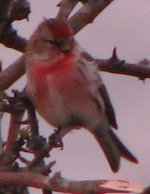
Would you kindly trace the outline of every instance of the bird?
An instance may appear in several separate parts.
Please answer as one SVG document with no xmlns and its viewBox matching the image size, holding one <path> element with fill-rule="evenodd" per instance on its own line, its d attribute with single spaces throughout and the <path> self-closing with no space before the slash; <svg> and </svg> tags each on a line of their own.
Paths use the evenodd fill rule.
<svg viewBox="0 0 150 194">
<path fill-rule="evenodd" d="M 74 129 L 79 129 L 83 127 L 89 131 L 94 137 L 102 149 L 112 171 L 117 173 L 120 168 L 120 162 L 122 157 L 134 163 L 139 163 L 136 158 L 126 147 L 117 136 L 114 129 L 118 128 L 116 120 L 115 112 L 108 94 L 108 92 L 100 76 L 97 65 L 95 62 L 94 58 L 83 49 L 74 37 L 72 28 L 67 21 L 54 18 L 44 19 L 31 36 L 27 44 L 25 53 L 26 71 L 27 80 L 26 91 L 28 96 L 38 113 L 51 125 L 58 128 L 58 140 L 62 139 L 67 133 Z"/>
</svg>

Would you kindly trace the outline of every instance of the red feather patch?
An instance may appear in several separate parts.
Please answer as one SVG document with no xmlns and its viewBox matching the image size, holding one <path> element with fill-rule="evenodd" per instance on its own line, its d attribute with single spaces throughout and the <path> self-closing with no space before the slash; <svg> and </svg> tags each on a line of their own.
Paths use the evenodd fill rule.
<svg viewBox="0 0 150 194">
<path fill-rule="evenodd" d="M 64 37 L 73 36 L 73 32 L 70 26 L 64 21 L 64 22 L 58 20 L 54 20 L 53 19 L 49 20 L 49 25 L 51 28 L 52 33 L 53 31 L 53 37 L 57 39 Z"/>
</svg>

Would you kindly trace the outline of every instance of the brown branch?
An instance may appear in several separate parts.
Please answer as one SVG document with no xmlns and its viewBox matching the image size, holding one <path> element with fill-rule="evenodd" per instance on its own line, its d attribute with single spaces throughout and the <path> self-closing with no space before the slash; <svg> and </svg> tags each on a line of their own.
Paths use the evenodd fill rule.
<svg viewBox="0 0 150 194">
<path fill-rule="evenodd" d="M 58 13 L 56 17 L 56 18 L 61 19 L 67 19 L 72 11 L 74 7 L 75 7 L 78 2 L 78 0 L 63 0 L 62 2 L 57 5 L 60 6 L 59 12 Z"/>
<path fill-rule="evenodd" d="M 25 51 L 26 43 L 27 43 L 26 39 L 18 35 L 16 31 L 13 29 L 11 25 L 8 25 L 10 26 L 6 27 L 2 33 L 1 35 L 0 33 L 0 43 L 1 43 L 7 47 L 10 48 L 14 49 L 18 51 L 23 52 Z"/>
<path fill-rule="evenodd" d="M 33 105 L 29 99 L 28 98 L 26 92 L 26 91 L 24 88 L 23 95 L 24 95 L 26 99 L 25 100 L 26 108 L 28 113 L 28 117 L 30 118 L 28 118 L 31 131 L 31 135 L 34 137 L 40 136 L 39 135 L 39 129 L 38 122 L 36 116 L 35 110 Z"/>
<path fill-rule="evenodd" d="M 8 136 L 4 151 L 1 153 L 0 160 L 0 165 L 3 166 L 11 165 L 15 160 L 18 156 L 20 149 L 19 151 L 21 145 L 19 145 L 17 141 L 18 139 L 20 128 L 20 124 L 22 120 L 24 114 L 25 108 L 24 110 L 23 106 L 20 101 L 19 102 L 17 96 L 14 96 L 8 100 L 10 103 L 10 107 L 12 110 L 10 117 L 11 118 L 10 121 L 8 133 Z M 15 95 L 18 93 L 14 94 Z"/>
<path fill-rule="evenodd" d="M 43 146 L 39 146 L 43 149 L 39 150 L 41 149 L 38 149 L 38 153 L 33 160 L 29 163 L 28 168 L 32 168 L 42 161 L 45 157 L 49 156 L 49 152 L 54 148 L 59 148 L 63 149 L 63 145 L 62 138 L 64 134 L 59 133 L 59 129 L 57 130 L 55 130 L 54 133 L 49 136 L 49 138 L 48 142 L 45 141 Z"/>
<path fill-rule="evenodd" d="M 87 59 L 91 64 L 92 65 L 96 64 L 98 68 L 98 70 L 111 73 L 122 75 L 126 75 L 136 77 L 140 79 L 141 80 L 145 80 L 146 78 L 150 78 L 150 61 L 146 59 L 143 59 L 143 60 L 139 62 L 134 64 L 132 63 L 126 63 L 125 60 L 120 60 L 117 55 L 117 50 L 115 47 L 113 50 L 112 56 L 108 59 L 97 59 L 93 58 L 90 54 L 86 53 L 87 52 L 82 53 L 83 57 L 87 58 Z"/>
<path fill-rule="evenodd" d="M 27 19 L 28 21 L 28 17 L 31 11 L 30 8 L 30 3 L 26 0 L 20 0 L 18 1 L 14 0 L 12 1 L 12 5 L 11 16 L 10 14 L 11 21 L 20 20 Z"/>
<path fill-rule="evenodd" d="M 101 71 L 103 71 L 116 74 L 132 76 L 139 78 L 141 80 L 143 80 L 147 78 L 150 78 L 150 62 L 146 59 L 143 60 L 135 64 L 127 63 L 123 60 L 120 60 L 117 55 L 116 50 L 116 48 L 114 48 L 113 53 L 110 59 L 106 60 L 100 59 L 95 59 L 96 64 L 98 65 L 98 69 Z"/>
<path fill-rule="evenodd" d="M 97 59 L 96 62 L 100 71 L 102 71 L 116 74 L 125 75 L 136 77 L 140 79 L 141 80 L 143 80 L 147 78 L 150 78 L 150 66 L 144 66 L 140 64 L 140 62 L 136 64 L 127 63 L 125 62 L 121 64 L 117 64 L 117 65 L 113 63 L 112 65 L 108 60 Z"/>
<path fill-rule="evenodd" d="M 149 187 L 145 189 L 141 194 L 149 194 L 150 192 L 150 187 Z"/>
<path fill-rule="evenodd" d="M 15 114 L 15 113 L 11 115 L 10 127 L 8 131 L 9 131 L 7 142 L 5 150 L 2 155 L 3 157 L 0 158 L 0 165 L 8 165 L 12 164 L 18 155 L 18 151 L 19 151 L 17 148 L 18 144 L 17 146 L 17 140 L 20 128 L 20 124 L 16 123 L 21 119 L 22 119 L 23 115 L 23 112 L 19 114 Z"/>
<path fill-rule="evenodd" d="M 23 75 L 25 71 L 25 67 L 24 56 L 22 56 L 19 58 L 14 62 L 7 68 L 3 71 L 0 74 L 0 90 L 4 90 L 8 88 L 11 85 Z"/>
<path fill-rule="evenodd" d="M 6 46 L 10 48 L 12 48 L 22 52 L 25 50 L 26 42 L 26 40 L 17 34 L 16 30 L 14 30 L 12 26 L 12 22 L 16 20 L 28 19 L 28 16 L 30 12 L 30 6 L 27 0 L 22 0 L 18 1 L 12 0 L 1 0 L 0 3 L 0 42 Z"/>
<path fill-rule="evenodd" d="M 86 3 L 68 20 L 70 25 L 72 26 L 74 33 L 75 35 L 78 32 L 84 27 L 88 24 L 93 22 L 93 21 L 97 16 L 99 14 L 109 5 L 114 1 L 112 0 L 100 0 L 98 1 L 87 1 L 87 3 Z"/>
<path fill-rule="evenodd" d="M 44 157 L 48 157 L 49 148 L 49 144 L 44 137 L 40 136 L 39 134 L 37 121 L 35 111 L 33 106 L 29 100 L 26 95 L 25 90 L 23 90 L 23 92 L 12 91 L 14 92 L 14 97 L 10 97 L 6 94 L 3 92 L 1 92 L 0 101 L 0 111 L 2 111 L 10 113 L 11 118 L 8 133 L 8 137 L 4 147 L 3 145 L 2 148 L 0 158 L 0 167 L 2 167 L 6 165 L 12 165 L 13 162 L 17 159 L 18 159 L 25 164 L 26 164 L 27 168 L 31 170 L 31 168 L 35 170 L 36 169 L 38 168 L 38 172 L 41 171 L 39 172 L 49 173 L 51 170 L 52 165 L 53 167 L 54 162 L 50 162 L 48 166 L 44 162 Z M 26 149 L 35 156 L 32 162 L 26 160 L 22 155 L 21 152 L 25 150 L 27 150 Z M 25 110 L 27 110 L 28 119 L 24 121 L 22 121 L 23 113 L 24 115 Z M 22 128 L 22 130 L 20 130 L 20 125 L 23 124 L 28 124 L 28 128 Z"/>
<path fill-rule="evenodd" d="M 43 189 L 49 189 L 53 191 L 61 192 L 66 193 L 74 193 L 78 194 L 89 193 L 97 194 L 112 193 L 140 193 L 144 190 L 143 186 L 127 182 L 128 181 L 124 181 L 98 180 L 91 180 L 79 181 L 71 180 L 64 178 L 60 176 L 60 173 L 56 173 L 53 177 L 48 178 L 50 177 L 41 174 L 39 173 L 26 171 L 24 172 L 0 172 L 0 184 L 5 185 L 9 185 L 22 186 L 38 188 Z"/>
</svg>

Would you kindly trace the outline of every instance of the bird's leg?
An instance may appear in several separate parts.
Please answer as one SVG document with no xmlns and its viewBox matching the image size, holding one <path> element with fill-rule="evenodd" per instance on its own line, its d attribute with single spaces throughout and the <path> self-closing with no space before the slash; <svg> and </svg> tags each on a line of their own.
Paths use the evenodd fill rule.
<svg viewBox="0 0 150 194">
<path fill-rule="evenodd" d="M 61 147 L 59 148 L 63 149 L 63 143 L 62 138 L 71 130 L 67 127 L 68 128 L 62 127 L 64 128 L 59 127 L 56 131 L 56 128 L 54 132 L 49 138 L 49 143 L 55 147 Z"/>
</svg>

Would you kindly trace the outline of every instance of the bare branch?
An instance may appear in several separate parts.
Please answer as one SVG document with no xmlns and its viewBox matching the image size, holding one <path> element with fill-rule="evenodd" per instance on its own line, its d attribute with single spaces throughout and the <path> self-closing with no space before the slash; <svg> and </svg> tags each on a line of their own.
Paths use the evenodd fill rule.
<svg viewBox="0 0 150 194">
<path fill-rule="evenodd" d="M 149 194 L 150 192 L 150 187 L 149 187 L 145 189 L 141 194 Z"/>
<path fill-rule="evenodd" d="M 22 104 L 20 103 L 16 97 L 15 95 L 14 97 L 10 98 L 10 105 L 12 108 L 11 117 L 9 126 L 7 142 L 5 146 L 5 150 L 1 153 L 0 159 L 0 163 L 1 167 L 3 165 L 5 166 L 10 165 L 14 162 L 18 155 L 19 151 L 19 150 L 22 145 L 17 144 L 18 137 L 20 129 L 20 123 L 24 114 L 25 109 L 23 107 L 22 109 Z"/>
<path fill-rule="evenodd" d="M 22 56 L 19 58 L 14 62 L 7 68 L 3 71 L 0 74 L 0 90 L 4 90 L 8 88 L 11 85 L 23 75 L 25 71 L 25 67 L 24 56 Z"/>
<path fill-rule="evenodd" d="M 28 21 L 28 17 L 31 11 L 30 8 L 30 3 L 26 0 L 18 0 L 20 1 L 13 0 L 12 3 L 11 13 L 10 17 L 12 21 L 19 20 L 27 19 Z"/>
<path fill-rule="evenodd" d="M 14 30 L 11 23 L 16 20 L 21 20 L 27 18 L 30 12 L 30 6 L 27 0 L 22 0 L 18 1 L 14 0 L 1 0 L 0 3 L 0 42 L 6 46 L 10 48 L 13 48 L 19 51 L 24 51 L 26 44 L 26 40 L 17 34 L 16 30 Z"/>
<path fill-rule="evenodd" d="M 60 7 L 59 11 L 56 17 L 59 19 L 67 19 L 72 11 L 74 7 L 75 7 L 78 2 L 78 0 L 64 0 L 57 6 L 61 6 Z"/>
<path fill-rule="evenodd" d="M 107 60 L 97 59 L 96 62 L 98 64 L 100 72 L 101 71 L 103 71 L 116 74 L 132 76 L 139 78 L 141 80 L 145 80 L 146 78 L 150 78 L 150 66 L 144 66 L 140 64 L 140 62 L 136 64 L 126 63 L 125 62 L 119 65 L 112 64 Z"/>
<path fill-rule="evenodd" d="M 19 185 L 30 187 L 40 188 L 44 189 L 48 189 L 59 192 L 68 193 L 74 193 L 78 194 L 89 193 L 97 194 L 112 193 L 140 193 L 144 190 L 143 186 L 132 183 L 126 182 L 128 181 L 123 181 L 99 180 L 91 180 L 79 181 L 71 180 L 64 178 L 60 176 L 60 173 L 56 173 L 53 177 L 49 178 L 50 177 L 41 174 L 39 173 L 26 171 L 24 172 L 0 172 L 0 184 L 7 185 L 7 184 L 12 185 L 12 184 L 16 186 Z"/>
<path fill-rule="evenodd" d="M 103 0 L 99 1 L 89 1 L 83 5 L 79 11 L 78 11 L 68 20 L 70 25 L 72 26 L 74 33 L 75 35 L 78 32 L 84 27 L 88 24 L 93 22 L 93 21 L 96 17 L 99 14 L 109 5 L 114 1 L 112 0 Z"/>
<path fill-rule="evenodd" d="M 116 52 L 116 47 L 113 51 L 112 57 L 109 59 L 108 60 L 98 59 L 95 60 L 96 64 L 97 64 L 100 71 L 103 71 L 116 74 L 132 76 L 139 78 L 141 80 L 145 80 L 146 78 L 150 78 L 150 63 L 149 61 L 145 59 L 135 64 L 130 63 L 126 63 L 124 60 L 120 60 L 117 55 Z"/>
<path fill-rule="evenodd" d="M 2 33 L 0 35 L 0 43 L 1 43 L 7 47 L 10 48 L 14 49 L 18 51 L 23 52 L 25 51 L 26 43 L 27 43 L 25 38 L 22 37 L 17 34 L 16 30 L 13 29 L 11 25 L 7 25 L 9 26 L 6 26 Z"/>
<path fill-rule="evenodd" d="M 75 193 L 79 194 L 88 193 L 98 194 L 111 193 L 132 193 L 130 192 L 137 193 L 142 193 L 140 192 L 144 190 L 143 186 L 142 186 L 124 181 L 119 180 L 115 181 L 107 180 L 95 180 L 91 181 L 91 180 L 78 181 L 66 179 L 59 176 L 59 172 L 57 177 L 57 172 L 52 178 L 50 181 L 50 183 L 54 183 L 53 182 L 55 183 L 50 185 L 54 186 L 52 185 L 56 186 L 52 189 L 55 191 L 59 191 L 67 193 Z"/>
</svg>

